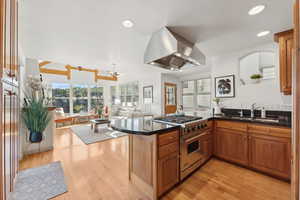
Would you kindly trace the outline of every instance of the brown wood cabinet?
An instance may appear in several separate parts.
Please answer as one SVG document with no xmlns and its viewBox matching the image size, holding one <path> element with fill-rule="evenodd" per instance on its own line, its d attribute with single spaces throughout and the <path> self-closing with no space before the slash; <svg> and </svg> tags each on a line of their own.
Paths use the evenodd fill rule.
<svg viewBox="0 0 300 200">
<path fill-rule="evenodd" d="M 282 93 L 286 95 L 291 95 L 292 87 L 292 71 L 293 51 L 293 30 L 289 30 L 284 32 L 276 33 L 274 36 L 274 40 L 279 43 L 279 47 L 280 67 L 280 88 Z"/>
<path fill-rule="evenodd" d="M 129 177 L 131 182 L 142 191 L 144 192 L 146 196 L 150 199 L 156 200 L 175 185 L 179 182 L 180 167 L 179 146 L 179 130 L 175 130 L 159 134 L 149 135 L 151 136 L 137 135 L 129 135 Z"/>
<path fill-rule="evenodd" d="M 174 153 L 169 155 L 161 159 L 159 159 L 158 164 L 158 194 L 159 196 L 171 188 L 179 182 L 179 156 L 178 152 L 176 152 Z"/>
<path fill-rule="evenodd" d="M 226 121 L 221 121 L 217 120 L 215 124 L 215 129 L 214 133 L 215 137 L 215 149 L 214 154 L 218 157 L 253 169 L 278 177 L 288 180 L 290 179 L 291 163 L 291 129 L 289 128 L 277 127 L 257 124 Z"/>
<path fill-rule="evenodd" d="M 168 133 L 160 134 L 158 137 L 158 149 L 160 156 L 159 154 L 158 167 L 158 196 L 161 196 L 163 194 L 179 182 L 179 176 L 180 172 L 179 165 L 179 131 L 173 131 Z"/>
<path fill-rule="evenodd" d="M 291 167 L 291 140 L 290 136 L 291 134 L 291 130 L 286 128 L 274 128 L 269 126 L 255 125 L 250 125 L 249 132 L 249 157 L 249 166 L 253 168 L 267 173 L 276 176 L 286 179 L 290 179 Z"/>
<path fill-rule="evenodd" d="M 242 165 L 248 165 L 248 141 L 247 134 L 244 132 L 239 132 L 234 130 L 219 128 L 218 129 L 217 127 L 215 136 L 216 140 L 216 155 L 221 158 L 224 159 L 235 162 Z"/>
<path fill-rule="evenodd" d="M 0 105 L 1 103 L 0 111 L 1 109 L 0 122 L 1 120 L 0 129 L 1 129 L 0 146 L 0 200 L 7 200 L 8 193 L 12 191 L 15 177 L 18 169 L 19 137 L 19 101 L 20 103 L 19 94 L 18 79 L 19 75 L 18 52 L 18 4 L 17 0 L 0 0 L 0 72 L 1 100 Z"/>
</svg>

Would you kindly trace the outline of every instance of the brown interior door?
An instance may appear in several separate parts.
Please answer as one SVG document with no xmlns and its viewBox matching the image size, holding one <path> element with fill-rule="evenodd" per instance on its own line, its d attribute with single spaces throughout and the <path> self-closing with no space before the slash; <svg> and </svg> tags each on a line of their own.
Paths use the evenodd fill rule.
<svg viewBox="0 0 300 200">
<path fill-rule="evenodd" d="M 170 83 L 165 83 L 165 114 L 171 114 L 176 112 L 177 108 L 177 88 L 176 84 Z"/>
</svg>

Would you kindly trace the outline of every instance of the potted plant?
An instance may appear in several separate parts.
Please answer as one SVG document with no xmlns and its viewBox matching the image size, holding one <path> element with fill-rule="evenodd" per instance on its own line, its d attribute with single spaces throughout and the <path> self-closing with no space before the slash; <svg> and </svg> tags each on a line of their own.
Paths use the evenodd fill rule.
<svg viewBox="0 0 300 200">
<path fill-rule="evenodd" d="M 250 76 L 250 77 L 254 84 L 255 83 L 259 83 L 260 81 L 263 77 L 261 74 L 254 74 Z"/>
<path fill-rule="evenodd" d="M 213 101 L 215 102 L 214 113 L 214 114 L 218 115 L 222 114 L 220 106 L 220 103 L 221 99 L 219 98 L 214 98 Z"/>
<path fill-rule="evenodd" d="M 45 104 L 45 100 L 44 98 L 40 98 L 38 99 L 33 96 L 29 98 L 27 97 L 24 103 L 24 106 L 22 110 L 22 118 L 27 128 L 30 132 L 29 138 L 30 142 L 34 143 L 38 143 L 42 141 L 43 137 L 43 133 L 50 121 L 49 113 L 47 105 Z"/>
<path fill-rule="evenodd" d="M 25 94 L 24 102 L 21 115 L 25 125 L 26 126 L 30 133 L 29 138 L 30 142 L 34 143 L 38 143 L 42 141 L 43 137 L 43 133 L 50 121 L 49 110 L 48 112 L 49 99 L 45 97 L 44 89 L 42 84 L 42 80 L 33 77 L 29 77 L 27 80 L 27 85 L 28 87 L 27 94 Z"/>
</svg>

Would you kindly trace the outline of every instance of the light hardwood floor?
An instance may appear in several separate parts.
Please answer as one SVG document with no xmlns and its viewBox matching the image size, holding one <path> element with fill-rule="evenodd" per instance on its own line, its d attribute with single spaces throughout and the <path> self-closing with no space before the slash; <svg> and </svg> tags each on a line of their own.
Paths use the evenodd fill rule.
<svg viewBox="0 0 300 200">
<path fill-rule="evenodd" d="M 69 191 L 66 193 L 55 198 L 55 200 L 144 200 L 143 194 L 130 185 L 128 179 L 128 136 L 90 145 L 86 145 L 68 128 L 57 129 L 54 139 L 54 150 L 25 157 L 21 164 L 21 169 L 35 167 L 55 161 L 61 161 L 63 166 Z M 161 199 L 166 200 L 290 200 L 290 184 L 272 178 L 264 175 L 217 160 L 212 159 L 183 183 L 175 188 Z"/>
</svg>

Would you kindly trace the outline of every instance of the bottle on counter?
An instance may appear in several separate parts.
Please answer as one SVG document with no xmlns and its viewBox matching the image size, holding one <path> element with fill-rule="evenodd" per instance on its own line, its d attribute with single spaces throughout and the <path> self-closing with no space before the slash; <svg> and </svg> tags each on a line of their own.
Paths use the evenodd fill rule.
<svg viewBox="0 0 300 200">
<path fill-rule="evenodd" d="M 264 107 L 262 107 L 261 112 L 261 118 L 266 118 L 266 111 Z"/>
</svg>

